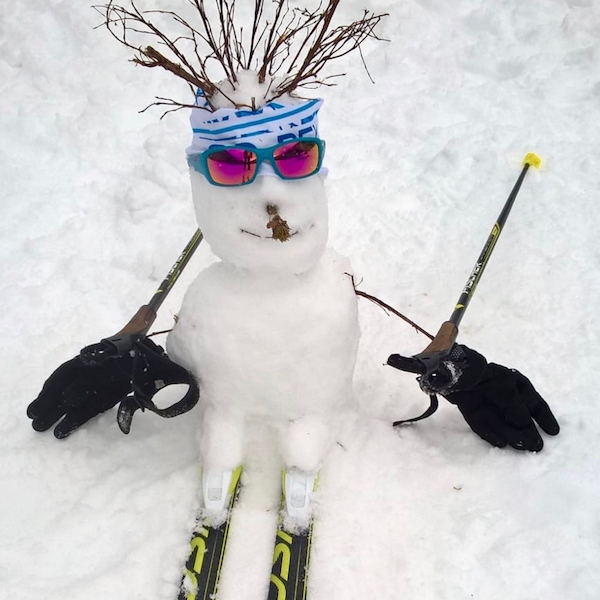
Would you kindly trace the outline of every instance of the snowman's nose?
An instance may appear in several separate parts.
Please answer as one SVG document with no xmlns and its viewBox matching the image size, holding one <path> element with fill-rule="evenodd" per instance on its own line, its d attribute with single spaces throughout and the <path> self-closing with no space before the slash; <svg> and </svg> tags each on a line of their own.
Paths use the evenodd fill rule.
<svg viewBox="0 0 600 600">
<path fill-rule="evenodd" d="M 271 218 L 265 227 L 272 230 L 272 238 L 281 242 L 284 242 L 290 239 L 290 228 L 287 223 L 279 214 L 278 207 L 270 204 L 266 206 L 267 212 Z"/>
</svg>

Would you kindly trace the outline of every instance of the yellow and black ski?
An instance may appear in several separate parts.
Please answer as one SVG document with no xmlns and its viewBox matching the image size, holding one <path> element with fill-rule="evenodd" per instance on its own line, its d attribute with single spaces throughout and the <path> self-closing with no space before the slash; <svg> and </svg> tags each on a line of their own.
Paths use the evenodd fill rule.
<svg viewBox="0 0 600 600">
<path fill-rule="evenodd" d="M 205 519 L 200 519 L 190 541 L 190 554 L 186 563 L 186 569 L 179 590 L 178 600 L 212 600 L 216 595 L 229 532 L 232 510 L 239 494 L 241 468 L 237 468 L 233 475 L 229 491 L 230 499 L 226 521 L 218 527 L 210 527 Z"/>
<path fill-rule="evenodd" d="M 268 600 L 307 600 L 307 581 L 313 526 L 312 520 L 307 530 L 297 533 L 291 533 L 287 531 L 280 525 L 277 531 L 269 589 Z"/>
</svg>

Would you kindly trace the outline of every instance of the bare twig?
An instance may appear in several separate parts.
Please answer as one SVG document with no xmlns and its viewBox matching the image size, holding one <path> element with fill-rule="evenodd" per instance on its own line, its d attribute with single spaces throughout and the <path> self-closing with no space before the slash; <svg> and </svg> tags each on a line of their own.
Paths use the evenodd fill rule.
<svg viewBox="0 0 600 600">
<path fill-rule="evenodd" d="M 358 290 L 354 280 L 354 276 L 350 273 L 346 273 L 351 279 L 354 289 L 356 295 L 361 296 L 380 306 L 381 307 L 397 316 L 406 322 L 418 331 L 428 337 L 431 341 L 434 337 L 414 322 L 392 307 L 376 297 L 359 290 Z"/>
<path fill-rule="evenodd" d="M 146 337 L 152 337 L 157 335 L 161 335 L 170 333 L 173 329 L 173 328 L 165 330 L 157 331 L 147 334 Z"/>
<path fill-rule="evenodd" d="M 119 43 L 135 52 L 131 62 L 149 68 L 160 67 L 185 81 L 194 88 L 202 90 L 209 107 L 213 110 L 215 97 L 221 93 L 234 107 L 253 106 L 255 102 L 241 104 L 225 94 L 216 84 L 224 78 L 235 88 L 239 71 L 257 69 L 258 83 L 267 83 L 268 96 L 261 100 L 271 100 L 286 94 L 293 94 L 298 88 L 319 85 L 333 85 L 329 79 L 342 74 L 324 76 L 322 71 L 330 61 L 342 57 L 356 49 L 368 38 L 379 39 L 373 31 L 385 14 L 378 14 L 365 10 L 361 18 L 347 25 L 333 27 L 333 18 L 341 0 L 325 0 L 313 10 L 290 8 L 287 0 L 255 0 L 250 31 L 236 20 L 235 0 L 186 0 L 192 10 L 193 18 L 186 19 L 176 12 L 167 10 L 140 10 L 134 0 L 126 7 L 109 0 L 107 4 L 93 7 L 104 17 L 103 25 Z M 149 37 L 155 41 L 154 45 L 143 43 Z M 168 101 L 176 106 L 177 101 Z M 181 107 L 189 106 L 180 102 Z"/>
<path fill-rule="evenodd" d="M 164 118 L 167 114 L 178 111 L 182 109 L 187 108 L 201 109 L 204 107 L 199 107 L 194 104 L 183 104 L 177 101 L 168 98 L 156 97 L 156 101 L 148 105 L 143 109 L 138 112 L 142 113 L 153 107 L 158 106 L 170 106 L 174 108 L 164 111 L 160 118 Z M 205 109 L 208 111 L 211 109 L 207 108 Z"/>
</svg>

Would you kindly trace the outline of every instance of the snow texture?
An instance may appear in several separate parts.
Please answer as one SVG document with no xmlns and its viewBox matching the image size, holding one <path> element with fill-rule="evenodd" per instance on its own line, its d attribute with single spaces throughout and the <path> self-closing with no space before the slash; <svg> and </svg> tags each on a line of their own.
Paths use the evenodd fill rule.
<svg viewBox="0 0 600 600">
<path fill-rule="evenodd" d="M 595 600 L 600 592 L 599 429 L 596 387 L 598 356 L 600 174 L 600 5 L 592 0 L 380 1 L 369 8 L 390 13 L 379 33 L 390 41 L 366 44 L 363 53 L 375 84 L 371 84 L 358 56 L 347 56 L 334 68 L 349 73 L 336 87 L 321 90 L 320 131 L 328 146 L 329 245 L 351 260 L 360 287 L 390 303 L 432 333 L 447 318 L 529 150 L 544 159 L 540 172 L 531 170 L 462 325 L 459 339 L 494 361 L 524 371 L 551 405 L 563 429 L 538 455 L 491 448 L 471 432 L 454 406 L 443 404 L 435 417 L 397 431 L 389 423 L 421 413 L 427 401 L 412 377 L 384 366 L 388 354 L 420 352 L 427 341 L 400 321 L 360 298 L 361 340 L 353 384 L 361 415 L 347 420 L 321 473 L 310 582 L 310 600 L 419 599 Z M 51 372 L 85 345 L 118 331 L 155 290 L 196 227 L 184 149 L 189 142 L 188 115 L 181 111 L 159 120 L 159 111 L 137 114 L 155 95 L 186 98 L 187 86 L 158 71 L 132 67 L 128 53 L 96 26 L 101 19 L 88 5 L 57 0 L 17 0 L 4 6 L 0 23 L 0 128 L 2 339 L 0 383 L 5 393 L 0 430 L 0 599 L 166 600 L 175 598 L 197 505 L 200 411 L 172 420 L 137 414 L 129 437 L 119 433 L 112 410 L 61 442 L 32 430 L 24 411 Z M 249 459 L 222 580 L 220 600 L 263 600 L 266 592 L 278 502 L 279 463 L 271 449 L 277 442 L 273 431 L 256 429 L 247 443 Z M 193 279 L 216 259 L 203 243 L 162 309 L 155 329 L 169 328 Z M 346 0 L 339 10 L 344 21 L 359 17 L 364 4 Z"/>
</svg>

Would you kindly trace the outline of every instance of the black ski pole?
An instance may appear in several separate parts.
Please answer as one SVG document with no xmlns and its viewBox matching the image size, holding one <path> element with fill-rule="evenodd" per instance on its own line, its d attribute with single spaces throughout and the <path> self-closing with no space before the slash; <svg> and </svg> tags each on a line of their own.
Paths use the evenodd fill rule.
<svg viewBox="0 0 600 600">
<path fill-rule="evenodd" d="M 428 346 L 420 353 L 411 358 L 418 361 L 408 360 L 403 366 L 395 365 L 402 370 L 420 374 L 430 374 L 437 370 L 441 359 L 448 355 L 454 344 L 458 334 L 458 327 L 479 282 L 508 217 L 526 174 L 531 165 L 538 169 L 542 161 L 535 153 L 528 153 L 523 160 L 523 168 L 501 212 L 490 233 L 486 242 L 449 319 L 442 324 L 438 332 Z"/>
<path fill-rule="evenodd" d="M 172 267 L 148 304 L 157 312 L 159 308 L 183 271 L 203 238 L 202 232 L 198 229 L 188 243 L 177 260 Z"/>
<path fill-rule="evenodd" d="M 144 337 L 156 319 L 158 310 L 202 240 L 203 235 L 199 228 L 194 234 L 147 305 L 142 305 L 127 324 L 118 332 L 112 336 L 104 339 L 99 343 L 87 346 L 81 350 L 80 357 L 87 364 L 99 364 L 110 358 L 122 355 L 130 351 L 136 341 Z"/>
<path fill-rule="evenodd" d="M 194 234 L 180 255 L 151 299 L 148 304 L 141 306 L 136 313 L 123 329 L 115 335 L 135 334 L 145 335 L 155 320 L 159 309 L 202 240 L 203 235 L 199 228 Z"/>
<path fill-rule="evenodd" d="M 485 245 L 460 296 L 449 321 L 454 324 L 457 329 L 485 268 L 505 224 L 529 167 L 532 165 L 538 169 L 542 161 L 536 154 L 528 153 L 523 161 L 523 168 L 502 210 L 489 235 Z"/>
</svg>

